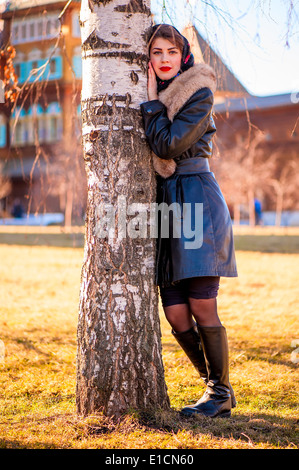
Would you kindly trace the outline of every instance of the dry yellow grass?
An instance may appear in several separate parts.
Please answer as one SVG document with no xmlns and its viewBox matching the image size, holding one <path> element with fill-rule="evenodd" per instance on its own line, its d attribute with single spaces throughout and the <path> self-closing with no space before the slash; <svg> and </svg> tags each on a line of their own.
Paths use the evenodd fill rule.
<svg viewBox="0 0 299 470">
<path fill-rule="evenodd" d="M 223 279 L 218 302 L 220 315 L 228 333 L 230 349 L 231 379 L 239 404 L 233 411 L 231 419 L 181 419 L 177 411 L 187 403 L 197 400 L 203 389 L 194 370 L 170 334 L 170 329 L 161 312 L 165 372 L 172 408 L 170 412 L 146 417 L 133 412 L 117 422 L 102 415 L 79 418 L 75 412 L 75 382 L 76 332 L 81 263 L 83 255 L 83 248 L 66 248 L 1 244 L 0 248 L 1 272 L 0 340 L 4 341 L 6 352 L 4 363 L 0 364 L 0 448 L 78 448 L 137 449 L 258 448 L 298 448 L 298 367 L 291 360 L 291 342 L 299 338 L 298 301 L 299 255 L 295 253 L 286 254 L 237 251 L 239 279 Z"/>
</svg>

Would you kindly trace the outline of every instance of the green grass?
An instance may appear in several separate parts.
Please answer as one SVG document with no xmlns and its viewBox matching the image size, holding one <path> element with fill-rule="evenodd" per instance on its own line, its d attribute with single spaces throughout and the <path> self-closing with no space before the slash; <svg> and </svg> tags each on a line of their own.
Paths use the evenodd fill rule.
<svg viewBox="0 0 299 470">
<path fill-rule="evenodd" d="M 37 228 L 33 235 L 41 241 L 41 235 L 48 238 L 47 246 L 26 245 L 25 232 L 19 229 L 19 244 L 3 244 L 3 237 L 12 234 L 2 229 L 0 236 L 1 281 L 0 290 L 0 338 L 5 344 L 5 360 L 0 366 L 0 448 L 30 448 L 185 449 L 210 448 L 249 449 L 286 449 L 298 448 L 298 366 L 291 361 L 292 340 L 299 339 L 298 299 L 299 256 L 294 249 L 294 243 L 287 238 L 295 234 L 276 234 L 276 253 L 270 250 L 271 234 L 260 235 L 268 252 L 257 251 L 261 243 L 252 233 L 246 234 L 251 240 L 250 246 L 237 251 L 239 275 L 238 279 L 223 279 L 218 300 L 219 312 L 223 323 L 227 328 L 230 350 L 230 378 L 239 405 L 233 410 L 231 419 L 209 419 L 200 417 L 190 420 L 179 417 L 179 410 L 186 404 L 197 400 L 204 390 L 195 371 L 173 338 L 161 308 L 162 339 L 166 381 L 172 410 L 147 416 L 133 411 L 117 421 L 100 414 L 83 418 L 76 415 L 75 398 L 76 333 L 81 264 L 83 257 L 82 247 L 73 248 L 73 234 L 64 233 L 53 236 L 57 228 L 50 228 L 40 234 Z"/>
<path fill-rule="evenodd" d="M 287 253 L 299 253 L 299 228 L 293 227 L 255 227 L 242 226 L 234 228 L 235 249 L 242 251 L 253 251 Z M 42 227 L 10 227 L 0 226 L 0 244 L 36 246 L 43 246 L 72 247 L 74 248 L 83 247 L 84 243 L 84 227 L 77 227 L 70 229 L 58 226 Z"/>
</svg>

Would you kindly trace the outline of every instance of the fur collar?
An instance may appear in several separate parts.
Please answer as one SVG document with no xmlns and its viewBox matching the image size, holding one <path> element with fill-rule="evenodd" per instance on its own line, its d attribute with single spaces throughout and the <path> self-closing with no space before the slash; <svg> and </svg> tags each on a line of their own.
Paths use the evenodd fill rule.
<svg viewBox="0 0 299 470">
<path fill-rule="evenodd" d="M 208 65 L 203 63 L 195 64 L 195 65 L 174 79 L 165 90 L 161 91 L 159 95 L 159 100 L 167 107 L 167 114 L 170 121 L 173 121 L 174 117 L 195 92 L 202 88 L 208 87 L 214 93 L 216 90 L 216 76 L 214 70 Z M 154 168 L 162 177 L 167 178 L 171 176 L 175 172 L 176 166 L 176 162 L 172 159 L 169 160 L 161 159 L 153 153 L 153 162 Z"/>
</svg>

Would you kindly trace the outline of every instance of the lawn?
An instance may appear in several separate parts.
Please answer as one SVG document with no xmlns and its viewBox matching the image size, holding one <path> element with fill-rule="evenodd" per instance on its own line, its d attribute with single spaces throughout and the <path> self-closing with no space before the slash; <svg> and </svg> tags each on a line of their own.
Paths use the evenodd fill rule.
<svg viewBox="0 0 299 470">
<path fill-rule="evenodd" d="M 166 380 L 171 404 L 171 411 L 146 418 L 135 411 L 119 420 L 108 418 L 100 414 L 86 418 L 77 417 L 75 407 L 75 391 L 76 333 L 81 264 L 83 256 L 82 233 L 63 233 L 58 229 L 21 231 L 14 233 L 12 229 L 0 229 L 1 290 L 0 295 L 0 340 L 5 344 L 5 357 L 0 366 L 0 448 L 45 448 L 166 449 L 298 449 L 298 367 L 296 363 L 295 340 L 299 345 L 298 290 L 299 268 L 298 237 L 296 233 L 236 232 L 237 259 L 239 274 L 238 279 L 223 279 L 218 299 L 219 313 L 228 333 L 231 369 L 230 380 L 234 388 L 238 403 L 230 419 L 180 418 L 179 411 L 185 404 L 196 401 L 203 390 L 195 371 L 174 340 L 161 308 L 162 337 Z"/>
</svg>

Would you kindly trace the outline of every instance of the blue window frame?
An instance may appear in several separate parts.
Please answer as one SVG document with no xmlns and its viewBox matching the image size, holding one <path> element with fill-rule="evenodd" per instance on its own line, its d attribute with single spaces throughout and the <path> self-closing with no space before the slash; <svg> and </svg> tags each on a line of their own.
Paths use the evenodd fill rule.
<svg viewBox="0 0 299 470">
<path fill-rule="evenodd" d="M 73 68 L 76 78 L 82 78 L 82 60 L 81 56 L 73 56 L 72 63 Z"/>
</svg>

